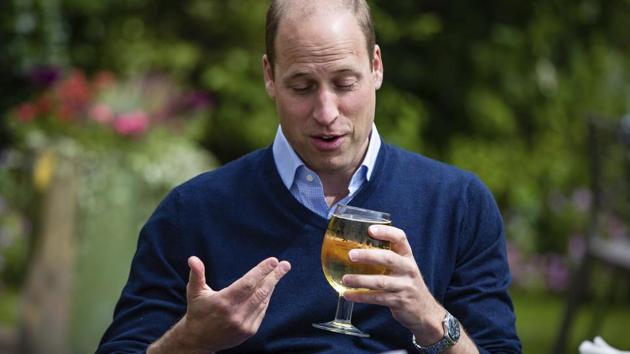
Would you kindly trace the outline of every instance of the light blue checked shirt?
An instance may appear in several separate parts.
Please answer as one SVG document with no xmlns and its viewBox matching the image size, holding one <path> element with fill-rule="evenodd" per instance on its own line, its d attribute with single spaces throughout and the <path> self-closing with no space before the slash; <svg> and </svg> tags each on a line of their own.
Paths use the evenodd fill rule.
<svg viewBox="0 0 630 354">
<path fill-rule="evenodd" d="M 281 127 L 278 127 L 277 133 L 272 147 L 274 160 L 281 179 L 286 187 L 299 202 L 317 214 L 327 219 L 331 217 L 335 207 L 338 203 L 345 204 L 350 202 L 365 182 L 369 181 L 374 167 L 381 144 L 381 140 L 375 125 L 373 123 L 368 150 L 361 165 L 353 175 L 348 187 L 348 195 L 333 205 L 329 208 L 326 202 L 322 184 L 317 174 L 306 166 L 288 142 L 282 131 Z"/>
</svg>

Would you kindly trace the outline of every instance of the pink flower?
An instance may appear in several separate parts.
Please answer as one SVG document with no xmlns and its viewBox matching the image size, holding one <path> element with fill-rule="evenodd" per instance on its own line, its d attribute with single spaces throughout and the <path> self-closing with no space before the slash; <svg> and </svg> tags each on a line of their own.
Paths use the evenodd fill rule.
<svg viewBox="0 0 630 354">
<path fill-rule="evenodd" d="M 95 105 L 90 109 L 89 116 L 94 120 L 102 124 L 108 123 L 112 121 L 114 117 L 111 108 L 105 104 L 100 103 Z"/>
<path fill-rule="evenodd" d="M 136 136 L 141 134 L 146 131 L 149 125 L 149 118 L 145 112 L 141 111 L 132 111 L 134 112 L 123 113 L 117 116 L 114 122 L 114 127 L 115 131 L 121 135 L 126 136 Z"/>
</svg>

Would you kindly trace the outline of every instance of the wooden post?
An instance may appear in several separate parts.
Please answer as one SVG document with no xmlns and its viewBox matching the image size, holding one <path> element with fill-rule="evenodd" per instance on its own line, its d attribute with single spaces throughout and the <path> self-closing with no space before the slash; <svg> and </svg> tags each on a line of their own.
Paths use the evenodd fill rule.
<svg viewBox="0 0 630 354">
<path fill-rule="evenodd" d="M 69 319 L 76 247 L 76 237 L 75 233 L 77 209 L 77 173 L 72 159 L 58 159 L 52 180 L 44 196 L 42 206 L 40 232 L 29 269 L 23 292 L 18 344 L 20 353 L 29 354 L 47 353 L 52 354 L 70 354 L 69 341 Z"/>
</svg>

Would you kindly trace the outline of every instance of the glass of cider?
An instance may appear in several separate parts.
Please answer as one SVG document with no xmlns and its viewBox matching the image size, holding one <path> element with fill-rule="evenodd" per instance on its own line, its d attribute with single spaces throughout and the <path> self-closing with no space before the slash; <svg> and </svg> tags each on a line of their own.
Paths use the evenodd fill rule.
<svg viewBox="0 0 630 354">
<path fill-rule="evenodd" d="M 337 308 L 334 320 L 326 323 L 313 323 L 314 327 L 339 333 L 361 337 L 370 337 L 366 333 L 353 326 L 351 322 L 353 303 L 344 299 L 343 295 L 346 290 L 360 290 L 346 287 L 342 282 L 342 277 L 346 274 L 360 274 L 377 275 L 386 274 L 387 270 L 384 266 L 376 265 L 355 263 L 350 260 L 348 254 L 351 249 L 362 249 L 371 248 L 390 249 L 390 242 L 374 239 L 368 235 L 368 227 L 375 224 L 386 225 L 391 225 L 390 215 L 387 213 L 339 204 L 334 211 L 324 236 L 321 255 L 321 261 L 324 274 L 328 282 L 339 293 Z"/>
</svg>

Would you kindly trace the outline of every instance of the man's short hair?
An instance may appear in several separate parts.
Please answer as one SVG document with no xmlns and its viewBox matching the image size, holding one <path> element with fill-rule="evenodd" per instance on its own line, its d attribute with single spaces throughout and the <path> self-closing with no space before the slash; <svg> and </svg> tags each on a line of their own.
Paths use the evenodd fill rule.
<svg viewBox="0 0 630 354">
<path fill-rule="evenodd" d="M 281 19 L 286 15 L 287 7 L 287 3 L 293 0 L 272 0 L 266 16 L 265 41 L 267 57 L 273 73 L 276 56 L 275 55 L 275 41 Z M 374 27 L 369 6 L 365 0 L 339 0 L 341 6 L 351 11 L 357 20 L 366 40 L 366 45 L 370 62 L 372 64 L 375 44 L 375 34 Z"/>
</svg>

